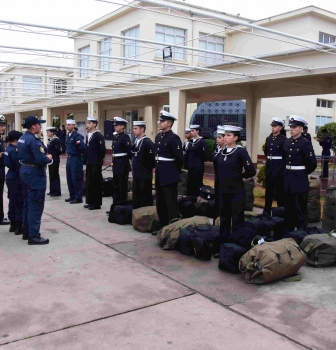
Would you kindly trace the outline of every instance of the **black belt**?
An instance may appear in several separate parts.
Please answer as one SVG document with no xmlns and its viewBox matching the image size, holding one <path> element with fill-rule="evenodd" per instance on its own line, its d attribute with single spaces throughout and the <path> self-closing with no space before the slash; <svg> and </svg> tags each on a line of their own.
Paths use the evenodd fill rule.
<svg viewBox="0 0 336 350">
<path fill-rule="evenodd" d="M 34 167 L 42 169 L 45 169 L 46 167 L 35 165 L 37 164 L 29 164 L 21 163 L 22 166 Z"/>
</svg>

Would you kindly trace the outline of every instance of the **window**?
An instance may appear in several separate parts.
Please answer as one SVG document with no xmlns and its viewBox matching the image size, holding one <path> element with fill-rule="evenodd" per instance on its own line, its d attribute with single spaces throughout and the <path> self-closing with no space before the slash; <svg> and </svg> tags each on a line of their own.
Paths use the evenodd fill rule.
<svg viewBox="0 0 336 350">
<path fill-rule="evenodd" d="M 333 101 L 324 100 L 320 99 L 317 99 L 317 107 L 329 108 L 333 108 Z"/>
<path fill-rule="evenodd" d="M 319 42 L 327 44 L 332 44 L 336 42 L 336 36 L 334 36 L 324 33 L 320 32 L 319 35 Z"/>
<path fill-rule="evenodd" d="M 99 54 L 102 56 L 111 56 L 112 54 L 112 42 L 111 38 L 107 38 L 100 41 L 100 49 Z M 111 70 L 112 67 L 112 63 L 110 59 L 106 57 L 101 57 L 99 63 L 99 68 L 103 70 Z"/>
<path fill-rule="evenodd" d="M 155 55 L 157 57 L 163 57 L 163 50 L 171 44 L 179 44 L 185 46 L 186 44 L 186 31 L 183 29 L 159 25 L 156 25 L 155 40 L 159 42 L 163 42 L 167 44 L 167 46 L 157 45 L 157 49 Z M 185 50 L 181 48 L 172 47 L 172 59 L 185 60 Z"/>
<path fill-rule="evenodd" d="M 2 83 L 0 83 L 0 96 L 1 98 L 3 94 L 2 93 Z"/>
<path fill-rule="evenodd" d="M 200 33 L 199 45 L 200 49 L 203 49 L 211 51 L 224 52 L 225 48 L 225 38 L 217 36 L 207 35 L 203 33 Z M 199 62 L 204 63 L 210 65 L 219 64 L 223 62 L 224 60 L 224 56 L 222 55 L 218 55 L 211 53 L 199 52 Z"/>
<path fill-rule="evenodd" d="M 80 77 L 85 77 L 89 76 L 89 70 L 86 68 L 90 68 L 90 61 L 89 56 L 88 56 L 84 54 L 90 53 L 90 46 L 87 46 L 79 50 L 80 54 L 81 52 L 80 59 Z"/>
<path fill-rule="evenodd" d="M 23 93 L 26 94 L 40 94 L 42 91 L 42 77 L 32 77 L 24 76 L 23 79 Z"/>
<path fill-rule="evenodd" d="M 129 39 L 125 39 L 124 42 L 124 49 L 123 56 L 127 58 L 138 58 L 139 56 L 140 51 L 139 42 Z M 139 31 L 140 33 L 139 26 L 130 29 L 124 32 L 123 31 L 123 36 L 127 38 L 139 38 Z M 135 61 L 124 60 L 123 65 L 129 65 L 134 64 Z"/>
<path fill-rule="evenodd" d="M 15 92 L 15 77 L 14 77 L 10 79 L 11 83 L 11 91 L 14 92 Z"/>
<path fill-rule="evenodd" d="M 317 134 L 318 131 L 320 127 L 324 126 L 325 124 L 333 122 L 332 121 L 332 117 L 320 116 L 316 116 L 316 120 L 315 133 Z"/>
<path fill-rule="evenodd" d="M 55 94 L 59 94 L 66 93 L 67 91 L 67 81 L 63 79 L 54 79 L 52 80 L 53 84 L 53 93 Z"/>
</svg>

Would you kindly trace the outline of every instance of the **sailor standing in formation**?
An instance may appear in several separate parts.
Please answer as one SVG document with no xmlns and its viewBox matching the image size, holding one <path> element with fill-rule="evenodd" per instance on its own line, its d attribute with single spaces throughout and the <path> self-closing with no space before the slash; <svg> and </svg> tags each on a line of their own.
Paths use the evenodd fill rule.
<svg viewBox="0 0 336 350">
<path fill-rule="evenodd" d="M 322 146 L 322 161 L 323 165 L 322 170 L 320 177 L 323 178 L 328 178 L 329 176 L 329 161 L 331 154 L 330 149 L 331 151 L 332 145 L 332 139 L 330 135 L 329 137 L 328 130 L 325 128 L 321 130 L 321 131 L 323 139 L 317 139 L 317 142 L 318 140 L 320 146 Z"/>
<path fill-rule="evenodd" d="M 183 145 L 183 154 L 184 158 L 183 163 L 183 168 L 187 170 L 188 170 L 188 163 L 189 155 L 188 150 L 190 143 L 192 139 L 191 129 L 190 128 L 186 128 L 185 131 L 185 138 L 186 140 Z"/>
<path fill-rule="evenodd" d="M 48 166 L 49 174 L 50 192 L 46 193 L 52 197 L 57 196 L 61 196 L 61 189 L 59 171 L 60 159 L 60 155 L 64 152 L 62 149 L 61 143 L 59 139 L 56 135 L 56 127 L 48 127 L 46 128 L 48 139 L 47 152 L 52 155 L 53 163 Z"/>
<path fill-rule="evenodd" d="M 200 193 L 200 189 L 203 185 L 204 167 L 204 163 L 208 157 L 208 151 L 207 146 L 204 140 L 200 135 L 200 125 L 190 125 L 189 127 L 191 130 L 192 139 L 188 147 L 188 179 L 187 192 L 188 196 L 198 197 Z"/>
<path fill-rule="evenodd" d="M 0 116 L 0 225 L 5 225 L 10 224 L 10 221 L 6 218 L 4 218 L 3 201 L 3 194 L 5 179 L 5 168 L 4 159 L 3 155 L 5 151 L 5 146 L 4 148 L 2 137 L 5 133 L 7 123 L 6 122 L 5 116 L 1 115 Z"/>
<path fill-rule="evenodd" d="M 284 126 L 284 122 L 278 118 L 273 118 L 271 122 L 272 132 L 266 139 L 264 151 L 266 158 L 266 181 L 265 202 L 264 213 L 271 215 L 272 202 L 275 194 L 278 207 L 284 207 L 285 203 L 284 188 L 284 178 L 285 162 L 283 158 L 283 149 L 286 137 L 280 133 Z"/>
<path fill-rule="evenodd" d="M 164 226 L 168 225 L 173 219 L 179 219 L 180 215 L 177 203 L 177 188 L 183 163 L 183 152 L 181 139 L 171 130 L 175 120 L 178 120 L 173 115 L 163 110 L 160 113 L 159 122 L 160 120 L 159 127 L 160 131 L 155 139 L 155 164 L 156 172 L 155 179 L 157 212 L 161 225 Z"/>
<path fill-rule="evenodd" d="M 133 185 L 132 191 L 133 209 L 149 206 L 153 206 L 152 191 L 153 170 L 155 166 L 155 150 L 154 143 L 145 135 L 146 127 L 146 121 L 133 121 L 133 134 L 136 136 L 135 141 L 132 147 L 132 163 Z"/>
<path fill-rule="evenodd" d="M 96 210 L 101 209 L 102 201 L 102 167 L 104 159 L 106 152 L 105 140 L 103 135 L 96 129 L 98 124 L 98 118 L 92 117 L 88 117 L 86 127 L 87 132 L 86 139 L 85 157 L 86 169 L 86 203 L 83 207 L 92 210 Z"/>
</svg>

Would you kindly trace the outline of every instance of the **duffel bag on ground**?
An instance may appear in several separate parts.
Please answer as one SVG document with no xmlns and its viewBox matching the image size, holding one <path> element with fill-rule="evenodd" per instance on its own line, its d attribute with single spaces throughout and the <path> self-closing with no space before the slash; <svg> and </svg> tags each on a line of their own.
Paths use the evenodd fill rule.
<svg viewBox="0 0 336 350">
<path fill-rule="evenodd" d="M 132 210 L 132 224 L 135 230 L 139 231 L 140 232 L 152 232 L 156 230 L 160 229 L 159 219 L 157 213 L 156 206 L 147 206 L 149 207 L 144 207 Z"/>
<path fill-rule="evenodd" d="M 239 263 L 239 268 L 245 278 L 245 282 L 249 283 L 262 284 L 272 282 L 293 275 L 306 263 L 307 259 L 306 255 L 293 239 L 283 239 L 275 242 L 266 242 L 255 246 L 245 254 L 244 254 Z"/>
<path fill-rule="evenodd" d="M 245 226 L 245 221 L 242 226 L 233 232 L 228 236 L 228 243 L 233 243 L 238 245 L 247 249 L 251 248 L 252 239 L 253 240 L 257 233 L 255 228 L 249 226 Z"/>
<path fill-rule="evenodd" d="M 320 182 L 318 178 L 314 177 L 310 177 L 309 182 L 308 202 L 307 203 L 307 213 L 308 221 L 309 223 L 314 222 L 319 222 L 321 218 L 321 213 L 320 192 Z"/>
<path fill-rule="evenodd" d="M 158 243 L 163 250 L 174 250 L 179 237 L 180 230 L 188 226 L 210 225 L 208 218 L 200 216 L 193 216 L 195 217 L 180 220 L 178 221 L 163 227 L 157 234 Z"/>
<path fill-rule="evenodd" d="M 131 202 L 125 201 L 126 202 L 121 202 L 114 204 L 111 205 L 108 221 L 111 223 L 115 223 L 121 225 L 131 224 L 132 222 L 132 215 L 133 205 Z"/>
<path fill-rule="evenodd" d="M 111 197 L 113 193 L 113 178 L 111 177 L 107 177 L 109 178 L 104 178 L 102 181 L 102 196 L 105 197 Z"/>
<path fill-rule="evenodd" d="M 298 245 L 300 245 L 303 240 L 308 234 L 305 230 L 297 230 L 293 231 L 285 231 L 285 233 L 283 236 L 283 238 L 291 238 L 295 240 Z"/>
<path fill-rule="evenodd" d="M 276 217 L 272 217 L 266 214 L 262 214 L 255 217 L 251 217 L 250 220 L 245 221 L 245 225 L 255 229 L 258 234 L 272 237 L 274 240 L 278 240 L 282 238 L 284 233 L 284 219 L 282 218 Z"/>
<path fill-rule="evenodd" d="M 285 208 L 283 207 L 272 207 L 272 216 L 278 217 L 280 218 L 284 218 L 285 214 Z"/>
<path fill-rule="evenodd" d="M 225 243 L 220 246 L 220 248 L 219 261 L 218 266 L 220 269 L 228 271 L 235 274 L 239 272 L 239 262 L 241 258 L 247 251 L 248 250 L 234 243 Z"/>
<path fill-rule="evenodd" d="M 182 169 L 180 175 L 180 180 L 178 183 L 178 195 L 187 195 L 187 191 L 188 175 L 188 171 L 184 169 Z"/>
<path fill-rule="evenodd" d="M 316 227 L 308 227 L 307 226 L 306 231 L 308 235 L 317 234 L 321 234 L 327 233 L 331 232 L 322 228 Z"/>
<path fill-rule="evenodd" d="M 330 266 L 336 263 L 336 233 L 331 232 L 328 234 L 321 234 L 309 235 L 305 237 L 300 246 L 304 251 L 307 255 L 307 264 L 316 267 L 325 267 Z"/>
<path fill-rule="evenodd" d="M 252 178 L 248 178 L 250 179 L 244 179 L 243 181 L 246 194 L 245 211 L 253 211 L 254 197 L 254 179 Z"/>
<path fill-rule="evenodd" d="M 330 231 L 336 229 L 336 186 L 330 186 L 327 190 L 326 192 L 324 206 L 323 211 L 322 224 L 322 228 Z"/>
<path fill-rule="evenodd" d="M 176 247 L 182 254 L 189 255 L 193 255 L 195 252 L 192 243 L 192 239 L 199 237 L 206 240 L 208 245 L 211 249 L 213 253 L 218 252 L 219 250 L 219 227 L 211 225 L 201 225 L 197 226 L 189 226 L 180 230 L 180 233 Z"/>
<path fill-rule="evenodd" d="M 195 197 L 180 197 L 182 198 L 178 198 L 177 203 L 178 204 L 180 213 L 183 218 L 188 218 L 193 217 L 196 213 L 196 208 L 195 204 L 197 200 L 197 198 Z"/>
</svg>

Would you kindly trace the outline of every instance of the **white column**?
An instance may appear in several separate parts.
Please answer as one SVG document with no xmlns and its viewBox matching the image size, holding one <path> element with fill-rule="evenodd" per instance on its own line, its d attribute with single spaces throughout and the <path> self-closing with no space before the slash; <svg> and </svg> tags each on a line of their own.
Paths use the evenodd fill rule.
<svg viewBox="0 0 336 350">
<path fill-rule="evenodd" d="M 184 133 L 186 121 L 186 91 L 182 91 L 177 89 L 174 89 L 169 91 L 169 101 L 170 113 L 177 118 L 173 126 L 173 131 L 178 134 L 181 139 L 181 141 L 184 137 Z"/>
<path fill-rule="evenodd" d="M 146 135 L 152 139 L 153 142 L 157 133 L 157 122 L 159 117 L 158 112 L 158 107 L 154 105 L 150 105 L 152 106 L 148 106 L 144 107 L 144 119 L 147 123 L 146 131 Z"/>
<path fill-rule="evenodd" d="M 43 139 L 43 143 L 47 146 L 48 140 L 46 129 L 47 126 L 52 126 L 52 112 L 51 108 L 43 108 L 41 120 L 46 120 L 46 123 L 40 124 L 42 125 Z"/>
<path fill-rule="evenodd" d="M 257 162 L 258 153 L 259 137 L 260 120 L 261 112 L 261 98 L 257 98 L 252 95 L 246 99 L 246 136 L 247 150 L 252 160 L 255 165 Z"/>
<path fill-rule="evenodd" d="M 22 113 L 18 112 L 15 112 L 15 126 L 14 126 L 16 131 L 22 131 Z"/>
</svg>

